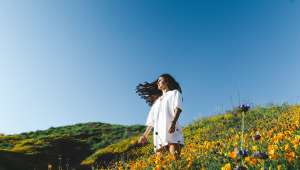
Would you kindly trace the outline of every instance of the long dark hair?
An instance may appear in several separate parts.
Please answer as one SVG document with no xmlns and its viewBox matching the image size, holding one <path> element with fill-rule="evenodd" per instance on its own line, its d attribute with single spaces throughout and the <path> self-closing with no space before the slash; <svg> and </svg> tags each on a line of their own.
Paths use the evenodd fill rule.
<svg viewBox="0 0 300 170">
<path fill-rule="evenodd" d="M 157 85 L 158 79 L 156 79 L 156 80 L 150 83 L 148 82 L 140 83 L 136 88 L 136 92 L 141 98 L 145 99 L 146 103 L 150 106 L 152 106 L 155 101 L 162 95 L 162 91 L 159 90 Z M 180 86 L 178 82 L 169 74 L 162 74 L 158 77 L 163 77 L 166 82 L 169 89 L 169 90 L 173 90 L 176 89 L 182 93 L 181 87 Z"/>
</svg>

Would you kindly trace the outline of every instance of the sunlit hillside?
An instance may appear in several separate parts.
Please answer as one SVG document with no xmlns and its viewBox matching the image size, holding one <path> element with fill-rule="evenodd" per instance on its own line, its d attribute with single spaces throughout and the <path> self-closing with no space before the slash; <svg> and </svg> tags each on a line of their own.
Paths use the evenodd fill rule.
<svg viewBox="0 0 300 170">
<path fill-rule="evenodd" d="M 136 142 L 138 137 L 132 137 L 98 150 L 93 154 L 84 160 L 82 164 L 89 165 L 96 169 L 106 168 L 107 169 L 227 169 L 225 170 L 236 169 L 300 169 L 300 149 L 299 145 L 300 137 L 300 106 L 292 106 L 286 105 L 278 106 L 272 105 L 267 107 L 262 107 L 258 106 L 244 111 L 238 108 L 232 111 L 206 118 L 203 118 L 196 121 L 184 128 L 185 146 L 182 150 L 181 156 L 181 160 L 175 162 L 170 155 L 166 154 L 160 158 L 155 156 L 153 150 L 152 137 L 149 139 L 150 143 L 144 147 L 138 146 Z"/>
<path fill-rule="evenodd" d="M 148 144 L 142 146 L 136 142 L 146 127 L 137 125 L 133 126 L 126 126 L 97 123 L 76 124 L 76 125 L 53 128 L 43 131 L 32 132 L 15 135 L 5 135 L 0 136 L 0 170 L 48 169 L 55 170 L 61 168 L 64 170 L 73 168 L 78 170 L 92 169 L 96 170 L 101 169 L 224 169 L 228 170 L 233 169 L 300 169 L 300 149 L 299 145 L 300 139 L 300 105 L 284 105 L 279 106 L 275 105 L 265 106 L 264 107 L 258 106 L 251 108 L 242 107 L 216 115 L 197 120 L 183 128 L 185 140 L 185 145 L 182 151 L 180 160 L 176 161 L 167 153 L 160 157 L 156 157 L 154 153 L 152 141 L 152 134 L 149 135 Z"/>
</svg>

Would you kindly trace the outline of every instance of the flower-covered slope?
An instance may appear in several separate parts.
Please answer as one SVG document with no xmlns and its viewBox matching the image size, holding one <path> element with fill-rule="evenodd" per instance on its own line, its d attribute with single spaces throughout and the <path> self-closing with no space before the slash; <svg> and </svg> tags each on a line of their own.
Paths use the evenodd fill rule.
<svg viewBox="0 0 300 170">
<path fill-rule="evenodd" d="M 256 107 L 249 109 L 245 104 L 233 111 L 229 111 L 225 113 L 202 119 L 195 121 L 183 129 L 185 140 L 185 147 L 182 149 L 180 161 L 175 161 L 167 152 L 161 157 L 155 156 L 153 149 L 152 138 L 150 134 L 149 143 L 145 146 L 139 146 L 137 143 L 138 135 L 98 150 L 82 162 L 82 164 L 91 166 L 95 169 L 99 169 L 103 168 L 110 169 L 198 169 L 222 169 L 226 170 L 235 169 L 300 169 L 300 149 L 299 145 L 300 137 L 300 106 L 296 105 L 291 106 L 285 105 L 280 106 Z"/>
</svg>

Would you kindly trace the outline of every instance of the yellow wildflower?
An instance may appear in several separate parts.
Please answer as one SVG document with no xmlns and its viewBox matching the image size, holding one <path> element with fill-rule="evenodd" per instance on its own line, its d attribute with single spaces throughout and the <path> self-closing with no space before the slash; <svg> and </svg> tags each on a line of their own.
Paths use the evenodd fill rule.
<svg viewBox="0 0 300 170">
<path fill-rule="evenodd" d="M 231 166 L 230 163 L 228 163 L 224 165 L 221 169 L 222 170 L 231 170 Z"/>
</svg>

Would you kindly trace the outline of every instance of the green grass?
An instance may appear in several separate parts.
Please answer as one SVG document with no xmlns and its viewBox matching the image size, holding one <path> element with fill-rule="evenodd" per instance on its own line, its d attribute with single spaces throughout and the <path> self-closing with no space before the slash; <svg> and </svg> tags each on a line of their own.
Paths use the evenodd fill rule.
<svg viewBox="0 0 300 170">
<path fill-rule="evenodd" d="M 137 145 L 137 140 L 146 127 L 138 125 L 126 126 L 92 122 L 59 127 L 52 127 L 47 130 L 24 133 L 16 135 L 0 135 L 0 165 L 11 168 L 16 169 L 15 166 L 20 165 L 19 169 L 33 169 L 33 167 L 40 169 L 46 169 L 48 162 L 57 168 L 58 155 L 62 155 L 64 165 L 68 157 L 72 161 L 71 166 L 80 169 L 90 169 L 91 166 L 99 165 L 108 168 L 122 167 L 124 169 L 131 167 L 138 169 L 142 167 L 145 169 L 152 169 L 159 166 L 169 169 L 197 169 L 201 168 L 210 169 L 221 169 L 225 164 L 229 164 L 233 167 L 242 163 L 232 159 L 228 155 L 233 151 L 235 146 L 240 147 L 241 125 L 242 113 L 237 109 L 229 111 L 212 116 L 198 119 L 183 128 L 183 132 L 185 140 L 185 146 L 182 151 L 182 159 L 176 163 L 165 160 L 165 163 L 159 163 L 155 162 L 152 140 L 152 134 L 149 135 L 148 144 L 142 147 Z M 292 133 L 287 139 L 282 141 L 280 145 L 286 144 L 300 134 L 300 129 L 295 129 L 295 122 L 299 119 L 300 111 L 300 106 L 295 106 L 284 104 L 282 105 L 256 106 L 245 114 L 245 146 L 252 154 L 251 147 L 257 145 L 261 151 L 268 152 L 268 145 L 272 144 L 273 135 L 268 140 L 267 134 L 270 130 L 274 130 L 274 135 L 283 132 Z M 261 168 L 262 166 L 275 167 L 279 163 L 288 168 L 298 167 L 299 162 L 293 162 L 295 166 L 288 162 L 284 154 L 281 150 L 279 160 L 264 160 L 264 166 L 261 162 L 257 163 L 257 167 L 252 167 L 248 164 L 249 169 Z M 263 140 L 259 144 L 252 141 L 251 137 L 258 129 L 263 136 Z M 299 158 L 299 151 L 294 150 L 296 157 Z"/>
<path fill-rule="evenodd" d="M 36 157 L 40 157 L 40 163 L 33 164 L 29 160 L 24 167 L 34 167 L 32 166 L 40 167 L 49 163 L 56 165 L 57 161 L 58 155 L 62 155 L 66 160 L 67 156 L 71 161 L 76 160 L 77 162 L 72 166 L 76 167 L 80 166 L 80 162 L 79 158 L 83 159 L 93 153 L 99 148 L 103 148 L 111 144 L 130 137 L 134 135 L 139 134 L 145 130 L 145 126 L 135 125 L 129 126 L 117 125 L 113 125 L 105 123 L 95 122 L 88 123 L 81 123 L 73 125 L 58 127 L 52 127 L 46 130 L 41 130 L 13 135 L 4 135 L 0 136 L 0 150 L 8 152 L 22 154 L 30 160 L 30 158 L 35 159 Z M 13 165 L 15 160 L 11 157 L 7 161 Z"/>
</svg>

